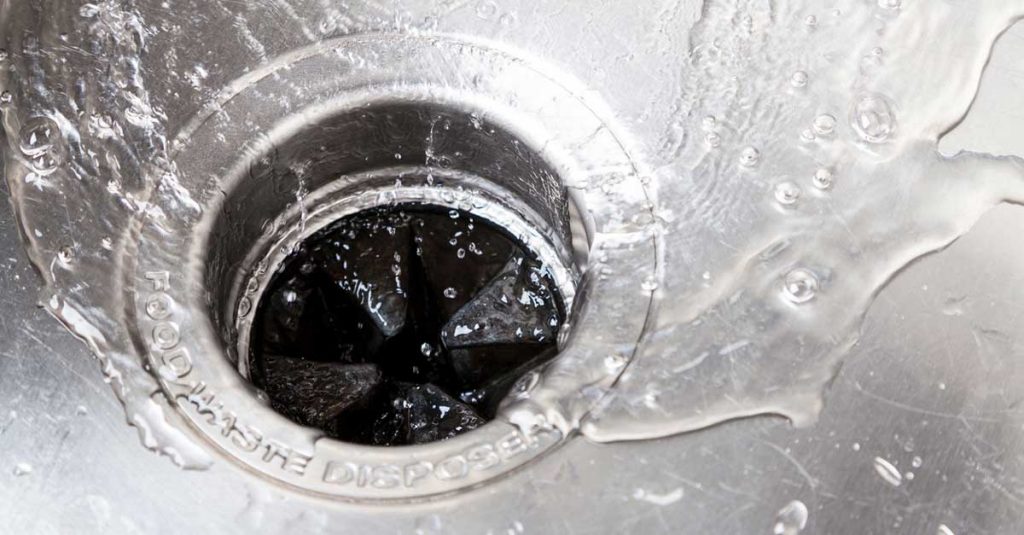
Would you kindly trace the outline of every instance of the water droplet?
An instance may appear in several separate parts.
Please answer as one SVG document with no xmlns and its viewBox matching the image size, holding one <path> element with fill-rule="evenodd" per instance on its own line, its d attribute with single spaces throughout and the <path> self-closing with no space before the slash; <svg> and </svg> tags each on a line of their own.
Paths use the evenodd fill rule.
<svg viewBox="0 0 1024 535">
<path fill-rule="evenodd" d="M 13 100 L 13 96 L 10 91 L 4 90 L 0 95 L 0 105 L 5 105 L 10 104 Z"/>
<path fill-rule="evenodd" d="M 740 163 L 746 167 L 753 167 L 760 161 L 760 151 L 754 147 L 747 147 L 742 150 L 740 157 Z"/>
<path fill-rule="evenodd" d="M 705 137 L 705 141 L 707 145 L 711 148 L 715 148 L 719 147 L 721 143 L 721 139 L 719 134 L 715 132 L 709 132 Z"/>
<path fill-rule="evenodd" d="M 874 468 L 876 473 L 886 482 L 894 487 L 899 486 L 902 482 L 902 476 L 900 472 L 892 463 L 885 459 L 880 457 L 874 457 Z"/>
<path fill-rule="evenodd" d="M 46 152 L 34 158 L 30 162 L 30 166 L 35 173 L 40 176 L 45 176 L 50 174 L 56 170 L 60 164 L 60 160 L 55 152 L 49 151 L 51 152 Z"/>
<path fill-rule="evenodd" d="M 784 282 L 784 292 L 787 299 L 794 304 L 802 304 L 814 299 L 819 288 L 819 282 L 816 276 L 809 270 L 802 268 L 798 268 L 789 272 L 786 276 Z"/>
<path fill-rule="evenodd" d="M 774 194 L 777 202 L 785 206 L 790 206 L 796 203 L 799 199 L 802 193 L 800 188 L 793 182 L 786 181 L 778 184 L 775 188 Z"/>
<path fill-rule="evenodd" d="M 914 456 L 911 464 L 913 468 L 919 468 L 921 467 L 923 463 L 923 459 L 919 456 Z"/>
<path fill-rule="evenodd" d="M 453 299 L 457 296 L 457 292 L 455 288 L 451 287 L 447 287 L 443 292 L 444 296 L 449 299 Z"/>
<path fill-rule="evenodd" d="M 876 144 L 883 143 L 889 140 L 896 130 L 896 123 L 890 103 L 886 97 L 876 94 L 868 94 L 860 97 L 851 110 L 851 126 L 864 141 Z"/>
<path fill-rule="evenodd" d="M 834 172 L 828 168 L 819 168 L 815 173 L 812 182 L 815 187 L 820 190 L 827 190 L 831 188 L 834 182 Z"/>
<path fill-rule="evenodd" d="M 39 116 L 30 119 L 22 126 L 20 145 L 21 150 L 26 156 L 34 158 L 40 156 L 54 147 L 54 145 L 60 137 L 60 132 L 59 128 L 54 121 L 46 117 Z"/>
<path fill-rule="evenodd" d="M 521 396 L 527 394 L 538 384 L 540 377 L 536 371 L 531 371 L 516 381 L 511 390 L 513 395 Z"/>
<path fill-rule="evenodd" d="M 778 511 L 772 531 L 774 535 L 798 535 L 806 526 L 809 514 L 807 507 L 802 501 L 793 500 Z"/>
<path fill-rule="evenodd" d="M 485 19 L 490 19 L 497 13 L 498 9 L 497 5 L 493 1 L 487 0 L 488 1 L 483 1 L 477 4 L 476 8 L 476 12 L 479 17 Z"/>
<path fill-rule="evenodd" d="M 247 297 L 242 297 L 239 302 L 238 314 L 243 317 L 247 316 L 251 312 L 252 308 L 252 301 Z"/>
<path fill-rule="evenodd" d="M 822 114 L 814 119 L 813 126 L 815 132 L 820 135 L 825 136 L 831 135 L 834 131 L 837 123 L 836 119 L 833 115 L 827 114 Z"/>
<path fill-rule="evenodd" d="M 605 366 L 608 370 L 612 372 L 616 372 L 622 369 L 626 364 L 628 360 L 624 355 L 618 354 L 607 355 L 604 362 Z"/>
<path fill-rule="evenodd" d="M 832 170 L 826 167 L 823 167 L 814 172 L 814 178 L 810 179 L 814 183 L 814 187 L 822 191 L 827 190 L 832 187 L 836 179 L 836 173 Z"/>
<path fill-rule="evenodd" d="M 71 264 L 74 259 L 74 249 L 70 246 L 63 246 L 58 252 L 58 260 L 66 266 Z"/>
<path fill-rule="evenodd" d="M 797 88 L 801 88 L 806 86 L 809 80 L 808 74 L 804 71 L 795 71 L 790 78 L 790 82 L 792 86 Z"/>
<path fill-rule="evenodd" d="M 27 475 L 32 473 L 33 469 L 32 465 L 23 462 L 15 465 L 15 466 L 12 472 L 14 476 L 19 477 Z"/>
</svg>

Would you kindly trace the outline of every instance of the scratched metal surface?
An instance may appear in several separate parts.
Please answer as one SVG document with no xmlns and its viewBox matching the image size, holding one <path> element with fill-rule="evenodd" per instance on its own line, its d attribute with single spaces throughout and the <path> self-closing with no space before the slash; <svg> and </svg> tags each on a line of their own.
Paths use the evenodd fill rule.
<svg viewBox="0 0 1024 535">
<path fill-rule="evenodd" d="M 222 461 L 203 472 L 185 472 L 142 448 L 84 346 L 35 306 L 37 281 L 25 257 L 7 204 L 0 209 L 1 264 L 0 367 L 0 514 L 4 533 L 230 533 L 287 531 L 310 533 L 772 533 L 778 510 L 798 499 L 810 509 L 805 533 L 938 533 L 942 524 L 952 533 L 1024 533 L 1024 416 L 1019 405 L 1024 389 L 1024 350 L 1018 342 L 1024 301 L 1024 257 L 1015 245 L 1024 231 L 1024 208 L 1004 207 L 994 210 L 951 249 L 913 264 L 883 291 L 867 317 L 863 337 L 827 394 L 825 410 L 816 426 L 796 431 L 782 419 L 753 418 L 665 440 L 600 446 L 580 439 L 510 478 L 454 498 L 418 505 L 362 507 L 329 502 L 283 491 Z M 979 100 L 966 121 L 943 142 L 948 151 L 965 148 L 1024 155 L 1024 139 L 1016 135 L 1024 118 L 1024 67 L 1019 60 L 1024 44 L 1024 25 L 1002 37 L 987 72 Z M 879 473 L 880 459 L 901 473 L 898 486 Z"/>
</svg>

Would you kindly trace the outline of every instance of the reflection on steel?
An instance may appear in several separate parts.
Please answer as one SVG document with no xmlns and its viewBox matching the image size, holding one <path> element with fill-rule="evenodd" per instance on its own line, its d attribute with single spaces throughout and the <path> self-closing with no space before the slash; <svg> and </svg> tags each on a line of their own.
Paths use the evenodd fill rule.
<svg viewBox="0 0 1024 535">
<path fill-rule="evenodd" d="M 680 279 L 711 285 L 717 273 L 663 272 L 666 241 L 693 266 L 732 245 L 672 233 L 673 211 L 685 206 L 673 161 L 690 148 L 728 150 L 736 174 L 763 191 L 764 213 L 779 214 L 843 187 L 842 162 L 823 161 L 793 177 L 763 177 L 772 149 L 735 140 L 723 117 L 680 117 L 689 69 L 714 48 L 691 49 L 707 9 L 735 4 L 735 33 L 776 23 L 745 2 L 611 3 L 551 7 L 527 2 L 352 2 L 345 7 L 293 0 L 266 3 L 102 1 L 91 4 L 8 2 L 0 5 L 0 109 L 4 124 L 3 162 L 15 208 L 0 208 L 5 313 L 0 328 L 0 512 L 12 533 L 354 532 L 365 533 L 1017 533 L 1024 530 L 1024 417 L 1017 407 L 1024 383 L 1020 328 L 1024 259 L 1015 245 L 1024 229 L 1021 208 L 998 206 L 947 250 L 910 265 L 885 287 L 871 306 L 813 424 L 797 428 L 782 418 L 760 415 L 658 440 L 598 444 L 578 435 L 581 421 L 596 408 L 608 410 L 642 339 L 656 347 L 674 340 L 669 330 L 643 339 L 654 304 Z M 293 244 L 343 215 L 369 206 L 412 201 L 467 210 L 516 233 L 548 264 L 573 313 L 556 362 L 525 378 L 501 419 L 452 440 L 407 448 L 371 448 L 331 441 L 274 413 L 247 380 L 247 320 L 273 266 Z M 943 139 L 943 149 L 1024 155 L 1015 110 L 1023 106 L 1018 58 L 1024 33 L 1018 26 L 999 40 L 968 119 Z M 881 151 L 913 125 L 894 122 L 903 109 L 872 89 L 849 110 L 814 110 L 792 140 L 807 144 L 857 134 L 869 151 Z M 775 286 L 785 310 L 804 311 L 827 300 L 835 272 L 793 265 Z M 733 339 L 709 356 L 698 352 L 663 373 L 686 374 L 719 357 L 744 354 L 754 342 Z M 870 3 L 877 24 L 914 14 L 912 2 L 839 2 L 846 13 Z M 777 91 L 818 91 L 818 72 L 787 63 Z M 822 9 L 799 17 L 803 32 L 825 32 L 833 14 Z M 705 223 L 739 233 L 751 220 L 723 218 L 715 207 Z M 657 391 L 634 400 L 639 414 L 660 410 Z M 702 192 L 723 206 L 737 198 L 711 184 Z M 42 302 L 89 343 L 83 345 L 36 304 Z M 869 51 L 861 68 L 867 72 L 891 56 Z M 592 437 L 618 436 L 595 420 Z"/>
</svg>

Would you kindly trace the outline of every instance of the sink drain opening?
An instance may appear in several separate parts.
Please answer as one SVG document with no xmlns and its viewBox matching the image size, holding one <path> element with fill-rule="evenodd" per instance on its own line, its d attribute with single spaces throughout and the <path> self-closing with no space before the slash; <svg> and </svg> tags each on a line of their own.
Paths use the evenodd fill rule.
<svg viewBox="0 0 1024 535">
<path fill-rule="evenodd" d="M 298 424 L 319 428 L 329 436 L 347 442 L 383 446 L 417 444 L 447 439 L 478 427 L 494 417 L 499 403 L 519 377 L 556 355 L 556 335 L 566 314 L 552 275 L 526 245 L 496 225 L 469 212 L 428 205 L 397 204 L 368 209 L 343 218 L 308 238 L 286 259 L 264 293 L 255 316 L 250 349 L 251 380 L 266 393 L 273 408 Z"/>
<path fill-rule="evenodd" d="M 643 331 L 652 299 L 636 282 L 655 277 L 657 234 L 650 226 L 650 200 L 642 182 L 643 170 L 627 151 L 627 140 L 603 115 L 603 103 L 572 89 L 577 85 L 525 59 L 475 43 L 439 37 L 367 34 L 317 45 L 238 79 L 215 108 L 194 118 L 173 143 L 173 173 L 160 183 L 139 226 L 126 294 L 136 346 L 183 426 L 245 469 L 303 491 L 352 501 L 421 499 L 473 488 L 534 461 L 571 437 L 571 425 L 622 372 L 606 365 L 610 356 L 625 360 Z M 472 231 L 472 240 L 426 247 L 428 239 Z M 550 426 L 534 408 L 558 407 Z M 411 252 L 417 237 L 423 238 L 420 256 Z M 579 286 L 582 270 L 590 268 L 586 286 Z"/>
<path fill-rule="evenodd" d="M 266 136 L 264 146 L 255 151 L 241 180 L 230 190 L 212 229 L 207 274 L 212 313 L 238 370 L 280 416 L 344 443 L 383 446 L 422 444 L 447 439 L 478 428 L 495 417 L 500 403 L 518 378 L 555 356 L 558 334 L 573 300 L 576 274 L 587 249 L 578 210 L 553 168 L 517 136 L 479 114 L 429 103 L 397 101 L 352 108 Z"/>
</svg>

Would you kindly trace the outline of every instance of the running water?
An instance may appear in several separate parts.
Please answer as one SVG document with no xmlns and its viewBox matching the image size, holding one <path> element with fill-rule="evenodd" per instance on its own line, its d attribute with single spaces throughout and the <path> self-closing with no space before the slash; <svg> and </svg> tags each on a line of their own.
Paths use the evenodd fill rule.
<svg viewBox="0 0 1024 535">
<path fill-rule="evenodd" d="M 985 212 L 1001 202 L 1024 202 L 1024 164 L 1018 159 L 966 153 L 947 158 L 937 152 L 938 139 L 964 118 L 979 86 L 982 71 L 995 40 L 1024 10 L 1020 2 L 984 2 L 984 7 L 951 2 L 883 1 L 876 2 L 804 2 L 744 3 L 707 1 L 692 34 L 679 118 L 685 131 L 715 133 L 721 144 L 713 149 L 691 137 L 670 148 L 677 156 L 660 169 L 660 196 L 671 217 L 663 218 L 666 275 L 659 288 L 657 316 L 632 363 L 599 408 L 585 419 L 583 432 L 598 442 L 654 438 L 702 428 L 733 418 L 769 413 L 784 415 L 799 426 L 814 422 L 823 404 L 823 392 L 849 348 L 857 342 L 861 321 L 876 294 L 897 272 L 919 257 L 943 249 L 970 229 Z M 752 165 L 748 146 L 761 155 Z"/>
<path fill-rule="evenodd" d="M 599 441 L 646 439 L 697 429 L 737 417 L 775 412 L 803 426 L 815 421 L 824 389 L 857 336 L 860 322 L 878 291 L 903 267 L 961 237 L 989 209 L 1002 202 L 1024 202 L 1024 165 L 1017 159 L 971 154 L 942 157 L 936 142 L 967 113 L 994 41 L 1024 12 L 1021 2 L 988 1 L 863 0 L 805 1 L 705 0 L 688 29 L 688 49 L 662 52 L 687 58 L 681 71 L 666 77 L 677 95 L 673 115 L 636 135 L 660 137 L 659 150 L 649 156 L 662 250 L 660 280 L 636 280 L 636 291 L 655 295 L 655 315 L 625 372 L 592 412 L 555 403 L 566 396 L 563 383 L 549 378 L 575 374 L 574 362 L 554 361 L 526 400 L 506 409 L 514 422 L 524 406 L 541 411 L 551 421 Z M 206 466 L 211 460 L 184 430 L 169 421 L 169 403 L 139 355 L 145 350 L 125 317 L 123 260 L 134 249 L 132 220 L 161 217 L 147 201 L 155 189 L 176 197 L 180 211 L 200 209 L 178 182 L 170 142 L 199 110 L 245 72 L 218 69 L 216 53 L 202 59 L 177 56 L 189 37 L 190 14 L 138 7 L 132 2 L 103 0 L 73 8 L 55 2 L 40 21 L 26 2 L 6 10 L 3 26 L 38 22 L 12 31 L 0 56 L 5 172 L 28 252 L 45 280 L 44 305 L 91 348 L 145 445 L 192 469 Z M 424 18 L 362 17 L 312 8 L 310 14 L 282 1 L 231 15 L 241 54 L 254 66 L 327 37 L 370 30 L 413 32 L 436 30 L 450 13 L 443 9 Z M 272 43 L 260 39 L 262 19 L 294 29 Z M 153 93 L 151 72 L 176 74 Z M 601 275 L 600 255 L 592 255 L 591 276 Z M 610 355 L 608 368 L 621 369 L 625 363 Z M 494 20 L 525 21 L 491 13 Z"/>
</svg>

